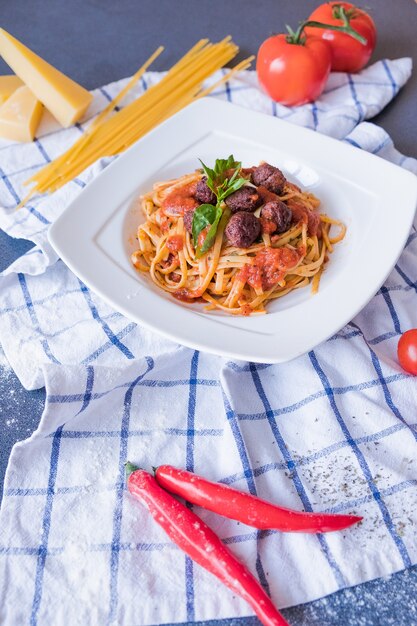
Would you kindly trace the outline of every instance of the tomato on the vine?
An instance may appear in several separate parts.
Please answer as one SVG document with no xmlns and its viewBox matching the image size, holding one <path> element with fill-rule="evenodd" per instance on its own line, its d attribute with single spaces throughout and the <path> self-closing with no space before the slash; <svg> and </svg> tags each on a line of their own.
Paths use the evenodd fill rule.
<svg viewBox="0 0 417 626">
<path fill-rule="evenodd" d="M 365 11 L 348 2 L 333 1 L 321 5 L 314 10 L 308 20 L 321 22 L 326 24 L 330 27 L 319 31 L 317 28 L 307 26 L 305 30 L 308 35 L 319 36 L 330 45 L 332 56 L 332 63 L 331 67 L 333 71 L 356 72 L 362 69 L 368 62 L 375 47 L 377 34 L 375 23 L 369 14 Z M 334 27 L 349 27 L 365 39 L 367 43 L 362 43 L 347 33 L 340 30 L 334 30 Z"/>
<path fill-rule="evenodd" d="M 276 101 L 288 106 L 299 105 L 315 100 L 321 93 L 327 80 L 330 71 L 331 57 L 329 46 L 318 37 L 309 37 L 305 40 L 291 42 L 291 35 L 279 34 L 271 37 L 264 41 L 258 52 L 256 67 L 259 81 L 270 97 Z"/>
<path fill-rule="evenodd" d="M 399 362 L 403 369 L 412 374 L 417 375 L 417 329 L 412 329 L 405 332 L 401 337 L 398 343 L 398 347 L 397 349 Z"/>
<path fill-rule="evenodd" d="M 301 23 L 295 32 L 287 25 L 288 34 L 279 34 L 268 38 L 259 48 L 256 67 L 260 84 L 274 100 L 290 106 L 303 104 L 315 100 L 321 93 L 327 80 L 331 68 L 332 58 L 332 49 L 323 33 L 335 33 L 353 41 L 355 45 L 365 49 L 368 45 L 367 39 L 350 25 L 350 20 L 354 20 L 353 16 L 348 17 L 341 5 L 337 5 L 343 17 L 342 24 L 330 24 L 310 19 Z"/>
</svg>

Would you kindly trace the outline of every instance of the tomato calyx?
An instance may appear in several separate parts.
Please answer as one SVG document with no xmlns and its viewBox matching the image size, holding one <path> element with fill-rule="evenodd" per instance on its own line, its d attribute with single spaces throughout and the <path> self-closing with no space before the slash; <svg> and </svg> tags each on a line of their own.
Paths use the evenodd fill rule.
<svg viewBox="0 0 417 626">
<path fill-rule="evenodd" d="M 343 25 L 340 26 L 328 24 L 312 20 L 308 20 L 301 22 L 297 30 L 295 32 L 288 24 L 286 27 L 288 34 L 286 38 L 287 43 L 295 45 L 305 45 L 306 37 L 304 31 L 306 27 L 310 27 L 324 29 L 328 29 L 345 33 L 355 39 L 363 45 L 367 45 L 367 39 L 361 35 L 354 29 L 350 25 L 350 20 L 343 7 L 340 6 L 340 14 L 344 16 L 339 19 L 343 19 Z"/>
<path fill-rule="evenodd" d="M 305 23 L 301 23 L 297 30 L 295 32 L 289 25 L 285 25 L 289 35 L 286 35 L 286 42 L 290 44 L 299 45 L 304 45 L 306 40 L 306 35 L 305 37 L 304 31 Z"/>
<path fill-rule="evenodd" d="M 342 20 L 344 26 L 350 25 L 350 20 L 358 17 L 360 13 L 358 11 L 356 7 L 353 7 L 347 10 L 346 10 L 344 6 L 340 4 L 336 4 L 332 6 L 332 14 L 333 18 Z"/>
</svg>

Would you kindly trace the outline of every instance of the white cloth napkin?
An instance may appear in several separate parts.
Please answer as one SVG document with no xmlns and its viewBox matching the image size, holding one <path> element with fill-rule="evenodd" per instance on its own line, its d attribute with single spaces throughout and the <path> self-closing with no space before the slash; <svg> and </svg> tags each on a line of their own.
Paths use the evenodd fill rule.
<svg viewBox="0 0 417 626">
<path fill-rule="evenodd" d="M 417 380 L 401 371 L 394 358 L 399 333 L 417 324 L 417 234 L 415 225 L 399 262 L 382 289 L 354 321 L 309 354 L 287 364 L 269 366 L 233 362 L 183 348 L 133 324 L 107 306 L 57 260 L 46 239 L 47 226 L 78 191 L 105 163 L 96 164 L 77 181 L 49 198 L 38 198 L 19 213 L 14 211 L 27 173 L 62 151 L 80 131 L 74 129 L 43 135 L 35 145 L 1 145 L 0 224 L 9 234 L 34 240 L 36 247 L 13 264 L 0 279 L 0 339 L 9 361 L 27 389 L 46 385 L 47 401 L 40 425 L 32 437 L 14 447 L 9 464 L 0 519 L 0 623 L 5 624 L 149 624 L 250 615 L 251 609 L 173 546 L 145 510 L 124 491 L 123 463 L 127 458 L 147 469 L 164 462 L 180 466 L 294 508 L 363 514 L 363 523 L 342 533 L 320 536 L 260 532 L 195 508 L 257 576 L 279 607 L 310 601 L 341 588 L 392 573 L 417 562 L 416 406 Z M 376 153 L 417 172 L 417 161 L 400 156 L 383 130 L 365 121 L 383 108 L 406 81 L 411 71 L 410 59 L 380 62 L 355 76 L 333 74 L 320 101 L 295 110 L 275 105 L 258 90 L 254 73 L 246 73 L 216 96 L 310 126 Z M 103 93 L 116 94 L 123 81 L 97 93 L 96 110 L 104 105 Z M 143 88 L 159 78 L 149 74 Z"/>
</svg>

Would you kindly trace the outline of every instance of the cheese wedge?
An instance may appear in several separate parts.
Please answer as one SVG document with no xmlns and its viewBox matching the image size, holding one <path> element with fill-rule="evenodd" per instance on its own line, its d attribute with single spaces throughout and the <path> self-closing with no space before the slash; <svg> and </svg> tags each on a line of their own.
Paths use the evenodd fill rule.
<svg viewBox="0 0 417 626">
<path fill-rule="evenodd" d="M 42 114 L 43 107 L 40 101 L 34 95 L 27 86 L 22 86 L 17 89 L 0 108 L 0 137 L 22 142 L 29 142 L 33 140 L 37 128 Z"/>
<path fill-rule="evenodd" d="M 23 83 L 21 79 L 14 75 L 7 75 L 3 76 L 0 76 L 0 105 L 4 103 L 12 94 L 19 87 L 23 85 Z"/>
<path fill-rule="evenodd" d="M 67 127 L 77 122 L 86 110 L 91 102 L 92 96 L 89 92 L 45 61 L 4 30 L 0 28 L 0 54 L 5 61 L 30 89 L 60 123 L 63 127 Z"/>
</svg>

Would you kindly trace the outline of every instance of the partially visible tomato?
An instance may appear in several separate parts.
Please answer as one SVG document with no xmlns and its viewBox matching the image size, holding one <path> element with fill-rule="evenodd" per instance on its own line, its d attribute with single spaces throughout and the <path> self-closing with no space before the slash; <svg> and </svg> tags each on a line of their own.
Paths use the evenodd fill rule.
<svg viewBox="0 0 417 626">
<path fill-rule="evenodd" d="M 287 106 L 300 105 L 315 100 L 321 93 L 329 75 L 331 62 L 331 54 L 328 45 L 318 37 L 310 37 L 297 43 L 291 43 L 291 35 L 279 34 L 271 37 L 264 41 L 258 51 L 256 68 L 260 84 L 272 99 Z"/>
<path fill-rule="evenodd" d="M 347 33 L 330 29 L 320 29 L 309 25 L 305 29 L 307 35 L 313 35 L 321 38 L 328 43 L 331 49 L 332 57 L 331 69 L 335 71 L 356 72 L 362 69 L 368 63 L 376 44 L 377 32 L 375 24 L 369 14 L 350 3 L 337 1 L 323 4 L 316 8 L 310 16 L 309 20 L 321 22 L 331 26 L 343 27 L 350 27 L 360 35 L 366 39 L 366 44 L 362 43 Z"/>
<path fill-rule="evenodd" d="M 398 343 L 397 353 L 400 364 L 404 370 L 414 375 L 417 375 L 417 329 L 412 329 L 405 332 L 401 337 Z"/>
</svg>

